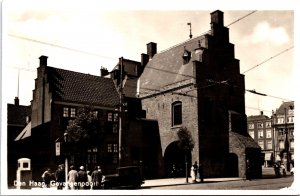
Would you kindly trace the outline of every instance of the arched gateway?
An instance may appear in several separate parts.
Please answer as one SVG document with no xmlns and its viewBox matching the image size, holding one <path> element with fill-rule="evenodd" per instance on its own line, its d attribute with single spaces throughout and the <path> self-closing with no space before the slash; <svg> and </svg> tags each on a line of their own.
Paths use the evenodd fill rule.
<svg viewBox="0 0 300 196">
<path fill-rule="evenodd" d="M 167 147 L 164 154 L 164 166 L 165 176 L 168 177 L 184 177 L 186 173 L 185 174 L 186 165 L 186 161 L 184 160 L 187 160 L 187 167 L 190 168 L 191 166 L 191 152 L 188 152 L 186 158 L 184 151 L 181 149 L 180 149 L 178 145 L 179 141 L 175 141 L 171 143 L 167 146 Z M 187 170 L 190 171 L 190 169 Z M 175 172 L 174 170 L 175 168 Z"/>
</svg>

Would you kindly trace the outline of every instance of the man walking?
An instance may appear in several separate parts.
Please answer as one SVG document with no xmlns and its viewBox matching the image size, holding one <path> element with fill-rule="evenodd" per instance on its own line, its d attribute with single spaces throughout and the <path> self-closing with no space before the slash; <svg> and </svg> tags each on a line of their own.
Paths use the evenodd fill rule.
<svg viewBox="0 0 300 196">
<path fill-rule="evenodd" d="M 94 171 L 93 171 L 91 175 L 92 179 L 92 189 L 97 190 L 95 189 L 100 189 L 101 187 L 102 176 L 102 172 L 100 166 L 96 166 Z"/>
</svg>

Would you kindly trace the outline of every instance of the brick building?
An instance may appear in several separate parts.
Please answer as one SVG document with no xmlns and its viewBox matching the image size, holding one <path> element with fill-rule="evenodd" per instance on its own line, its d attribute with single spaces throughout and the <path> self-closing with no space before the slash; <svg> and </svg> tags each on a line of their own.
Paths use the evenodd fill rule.
<svg viewBox="0 0 300 196">
<path fill-rule="evenodd" d="M 292 165 L 294 162 L 294 101 L 288 102 L 283 102 L 273 113 L 271 117 L 265 116 L 262 111 L 261 114 L 247 117 L 248 131 L 249 134 L 261 148 L 263 153 L 265 154 L 264 159 L 264 166 L 273 166 L 274 161 L 285 162 L 287 158 L 287 153 L 289 156 L 289 160 Z M 287 150 L 289 151 L 285 154 Z"/>
<path fill-rule="evenodd" d="M 30 120 L 31 111 L 31 107 L 29 106 L 20 105 L 19 103 L 19 99 L 17 96 L 14 101 L 14 104 L 7 104 L 7 167 L 8 183 L 11 187 L 13 185 L 13 181 L 16 180 L 17 160 L 20 158 L 28 156 L 27 152 L 22 150 L 24 149 L 18 147 L 22 144 L 19 143 L 26 144 L 26 140 L 22 140 L 22 142 L 16 142 L 16 141 L 21 139 L 22 138 L 24 139 L 30 136 L 30 133 L 25 134 L 21 134 L 22 130 L 27 126 Z M 21 135 L 18 137 L 16 136 Z"/>
<path fill-rule="evenodd" d="M 64 163 L 67 156 L 69 165 L 73 164 L 77 167 L 84 165 L 91 171 L 95 165 L 101 165 L 104 174 L 115 172 L 115 168 L 121 165 L 137 165 L 142 164 L 146 168 L 144 173 L 149 178 L 153 178 L 159 170 L 154 167 L 158 165 L 159 149 L 159 140 L 158 133 L 157 122 L 145 119 L 143 119 L 140 100 L 129 96 L 123 97 L 126 107 L 122 109 L 122 113 L 120 113 L 120 97 L 117 89 L 120 82 L 118 70 L 116 69 L 109 73 L 103 67 L 100 71 L 101 76 L 80 73 L 48 66 L 46 56 L 40 56 L 40 64 L 37 70 L 37 77 L 35 80 L 35 88 L 33 91 L 33 98 L 31 102 L 31 120 L 30 137 L 18 140 L 19 143 L 26 139 L 26 144 L 21 147 L 28 152 L 27 158 L 31 158 L 32 164 L 33 180 L 40 181 L 41 175 L 46 168 L 50 168 L 53 172 L 59 164 Z M 66 144 L 64 142 L 64 134 L 68 125 L 78 114 L 79 109 L 90 105 L 93 109 L 93 114 L 97 120 L 96 126 L 97 126 L 96 134 L 91 141 L 85 142 L 86 151 L 80 148 L 79 143 Z M 119 116 L 122 115 L 122 163 L 119 163 Z M 131 61 L 124 61 L 123 66 L 127 68 L 132 66 Z M 61 142 L 61 147 L 57 152 L 56 142 Z M 128 95 L 132 94 L 127 87 L 126 91 Z M 134 77 L 130 73 L 127 77 Z M 132 65 L 138 66 L 137 62 Z M 153 164 L 153 168 L 149 167 Z"/>
<path fill-rule="evenodd" d="M 166 176 L 174 163 L 179 170 L 184 170 L 184 155 L 179 150 L 177 144 L 177 131 L 183 125 L 190 131 L 195 142 L 195 146 L 189 157 L 189 167 L 194 160 L 203 164 L 205 177 L 244 176 L 246 159 L 250 159 L 253 177 L 261 177 L 261 170 L 260 161 L 261 149 L 247 133 L 247 124 L 245 112 L 245 100 L 244 96 L 245 90 L 244 75 L 240 74 L 239 61 L 234 56 L 234 45 L 229 42 L 229 29 L 223 25 L 223 12 L 217 11 L 211 13 L 211 31 L 158 53 L 156 43 L 151 42 L 147 46 L 148 61 L 143 68 L 143 72 L 138 83 L 138 94 L 142 101 L 142 105 L 148 119 L 154 119 L 158 121 L 163 159 L 160 165 Z"/>
<path fill-rule="evenodd" d="M 249 116 L 247 117 L 248 131 L 249 134 L 255 141 L 260 147 L 262 149 L 262 153 L 264 153 L 264 166 L 273 166 L 274 158 L 275 143 L 274 137 L 275 139 L 274 125 L 272 119 L 261 112 L 260 115 L 255 115 Z"/>
<path fill-rule="evenodd" d="M 274 119 L 275 141 L 275 151 L 276 159 L 286 164 L 287 159 L 287 155 L 290 163 L 294 165 L 294 101 L 290 101 L 288 102 L 284 102 L 277 108 L 275 112 L 272 116 L 272 119 Z"/>
</svg>

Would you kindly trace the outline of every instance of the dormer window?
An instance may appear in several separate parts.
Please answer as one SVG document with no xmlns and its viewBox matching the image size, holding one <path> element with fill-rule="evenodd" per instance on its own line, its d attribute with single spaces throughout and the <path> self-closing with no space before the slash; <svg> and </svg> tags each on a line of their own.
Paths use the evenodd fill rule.
<svg viewBox="0 0 300 196">
<path fill-rule="evenodd" d="M 184 52 L 182 57 L 183 59 L 183 64 L 186 64 L 190 61 L 191 57 L 191 52 L 187 50 L 186 49 L 184 46 Z"/>
</svg>

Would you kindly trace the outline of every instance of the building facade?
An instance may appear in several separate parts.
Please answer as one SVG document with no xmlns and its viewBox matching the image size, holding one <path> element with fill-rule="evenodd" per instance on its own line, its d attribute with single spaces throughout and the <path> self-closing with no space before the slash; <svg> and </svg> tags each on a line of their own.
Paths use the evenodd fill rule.
<svg viewBox="0 0 300 196">
<path fill-rule="evenodd" d="M 280 160 L 281 162 L 285 164 L 288 171 L 290 170 L 291 165 L 294 165 L 294 103 L 295 102 L 292 101 L 288 102 L 283 102 L 276 110 L 274 114 L 273 112 L 272 118 L 274 122 L 275 138 L 275 150 L 276 160 Z"/>
<path fill-rule="evenodd" d="M 177 132 L 182 125 L 189 130 L 195 142 L 195 146 L 189 156 L 188 167 L 196 160 L 204 166 L 204 173 L 205 177 L 243 176 L 246 168 L 246 159 L 250 160 L 253 177 L 261 177 L 260 154 L 260 148 L 247 133 L 247 124 L 245 112 L 245 100 L 244 96 L 245 90 L 244 75 L 240 74 L 239 61 L 234 56 L 234 45 L 229 42 L 229 29 L 223 25 L 223 12 L 217 11 L 211 13 L 211 30 L 207 33 L 184 42 L 161 52 L 157 54 L 157 44 L 152 42 L 147 45 L 147 54 L 149 59 L 140 78 L 138 88 L 138 94 L 142 101 L 142 106 L 146 113 L 146 118 L 158 120 L 163 158 L 161 166 L 167 176 L 173 165 L 184 171 L 185 162 L 183 153 L 178 150 L 178 141 Z"/>
<path fill-rule="evenodd" d="M 261 112 L 260 115 L 255 115 L 247 117 L 248 131 L 249 135 L 255 140 L 260 147 L 262 151 L 263 154 L 264 152 L 264 166 L 268 167 L 273 166 L 274 159 L 275 145 L 275 134 L 274 125 L 272 119 Z"/>
<path fill-rule="evenodd" d="M 263 153 L 265 154 L 264 159 L 264 165 L 269 167 L 273 166 L 274 162 L 287 162 L 287 159 L 293 166 L 294 160 L 294 102 L 293 101 L 289 102 L 284 102 L 272 113 L 271 117 L 265 116 L 261 111 L 261 115 L 251 116 L 247 117 L 248 131 L 249 134 L 261 148 Z"/>
<path fill-rule="evenodd" d="M 18 141 L 22 138 L 26 138 L 30 136 L 30 133 L 27 133 L 21 134 L 22 130 L 27 126 L 30 121 L 31 111 L 31 107 L 29 106 L 20 105 L 19 103 L 19 99 L 17 96 L 14 101 L 14 104 L 7 104 L 7 164 L 8 168 L 7 169 L 8 183 L 11 187 L 13 184 L 14 180 L 16 180 L 16 171 L 18 166 L 17 164 L 17 160 L 24 157 L 28 156 L 27 152 L 22 149 L 24 148 L 19 148 L 19 146 L 21 142 L 15 142 Z M 20 137 L 17 136 L 20 135 Z"/>
<path fill-rule="evenodd" d="M 37 70 L 37 77 L 35 80 L 35 88 L 33 91 L 33 98 L 31 102 L 31 136 L 18 141 L 28 141 L 26 146 L 22 147 L 28 151 L 28 156 L 31 160 L 33 180 L 41 181 L 41 175 L 46 168 L 50 168 L 53 172 L 57 169 L 57 165 L 65 163 L 67 157 L 69 167 L 71 165 L 78 167 L 82 165 L 91 170 L 97 165 L 101 166 L 104 174 L 114 173 L 116 168 L 121 165 L 141 165 L 147 168 L 144 173 L 150 178 L 156 175 L 159 170 L 151 171 L 150 165 L 157 166 L 157 161 L 159 156 L 157 148 L 159 148 L 157 133 L 154 132 L 158 130 L 156 123 L 142 118 L 141 104 L 138 99 L 130 97 L 122 97 L 123 103 L 121 111 L 120 106 L 120 95 L 117 89 L 120 84 L 119 74 L 115 71 L 108 73 L 106 69 L 101 69 L 101 76 L 80 73 L 48 66 L 46 56 L 40 56 L 40 64 Z M 74 120 L 78 115 L 80 110 L 86 107 L 92 108 L 93 117 L 96 119 L 94 124 L 95 128 L 92 137 L 84 141 L 78 142 L 71 142 L 66 138 L 67 128 Z M 122 160 L 119 154 L 120 150 L 122 154 Z M 120 139 L 122 146 L 119 146 Z M 152 138 L 151 142 L 148 138 Z"/>
</svg>

